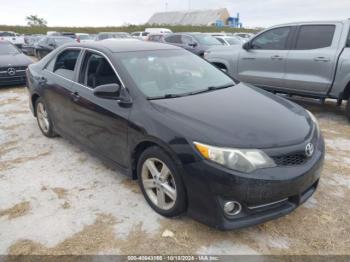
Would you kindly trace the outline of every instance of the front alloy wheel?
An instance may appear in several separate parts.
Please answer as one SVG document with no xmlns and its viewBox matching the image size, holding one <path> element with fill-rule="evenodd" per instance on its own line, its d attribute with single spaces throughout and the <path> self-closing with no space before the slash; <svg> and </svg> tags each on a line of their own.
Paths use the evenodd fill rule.
<svg viewBox="0 0 350 262">
<path fill-rule="evenodd" d="M 160 160 L 156 158 L 150 158 L 145 161 L 142 168 L 142 180 L 143 186 L 147 195 L 154 205 L 163 210 L 167 210 L 171 209 L 174 205 L 176 201 L 177 196 L 176 185 L 174 178 L 171 172 L 165 163 Z"/>
<path fill-rule="evenodd" d="M 184 212 L 186 208 L 186 193 L 179 167 L 174 162 L 165 151 L 158 147 L 154 146 L 147 149 L 142 153 L 138 161 L 137 172 L 139 180 L 139 184 L 145 198 L 151 207 L 158 213 L 164 216 L 169 217 L 177 216 Z"/>
</svg>

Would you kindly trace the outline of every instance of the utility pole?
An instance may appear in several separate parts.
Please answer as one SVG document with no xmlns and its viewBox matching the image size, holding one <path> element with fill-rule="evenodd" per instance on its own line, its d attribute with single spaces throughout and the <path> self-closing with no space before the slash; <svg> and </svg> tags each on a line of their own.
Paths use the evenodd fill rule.
<svg viewBox="0 0 350 262">
<path fill-rule="evenodd" d="M 191 8 L 191 0 L 188 0 L 188 9 L 190 12 Z"/>
<path fill-rule="evenodd" d="M 165 0 L 165 11 L 168 11 L 168 2 L 169 1 Z"/>
</svg>

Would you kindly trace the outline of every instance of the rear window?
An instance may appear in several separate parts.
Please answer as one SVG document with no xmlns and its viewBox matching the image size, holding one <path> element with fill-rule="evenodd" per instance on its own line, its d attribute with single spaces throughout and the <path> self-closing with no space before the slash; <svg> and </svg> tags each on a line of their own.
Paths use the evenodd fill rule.
<svg viewBox="0 0 350 262">
<path fill-rule="evenodd" d="M 299 31 L 298 36 L 296 47 L 297 50 L 306 50 L 323 48 L 331 46 L 335 30 L 335 25 L 304 25 L 306 26 L 301 26 Z"/>
<path fill-rule="evenodd" d="M 0 36 L 3 37 L 12 37 L 16 36 L 15 33 L 9 32 L 0 32 Z"/>
</svg>

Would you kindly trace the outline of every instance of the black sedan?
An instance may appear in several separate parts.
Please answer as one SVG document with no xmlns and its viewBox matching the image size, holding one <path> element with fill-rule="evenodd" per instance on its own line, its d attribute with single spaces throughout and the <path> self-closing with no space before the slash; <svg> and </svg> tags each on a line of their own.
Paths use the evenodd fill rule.
<svg viewBox="0 0 350 262">
<path fill-rule="evenodd" d="M 41 39 L 35 44 L 35 48 L 34 52 L 36 57 L 39 59 L 41 59 L 55 49 L 60 46 L 64 44 L 77 42 L 73 39 L 73 38 L 65 36 L 46 36 Z"/>
<path fill-rule="evenodd" d="M 25 71 L 27 69 L 28 65 L 32 63 L 32 60 L 20 51 L 16 46 L 11 43 L 7 41 L 0 41 L 0 86 L 8 85 L 12 85 L 23 84 L 26 82 L 26 78 Z"/>
<path fill-rule="evenodd" d="M 312 114 L 290 101 L 243 83 L 236 85 L 232 79 L 218 69 L 196 55 L 174 46 L 151 42 L 107 40 L 86 44 L 67 45 L 56 50 L 39 62 L 30 66 L 28 72 L 28 84 L 31 108 L 43 134 L 48 137 L 59 135 L 72 140 L 111 163 L 133 179 L 137 179 L 146 200 L 155 211 L 169 218 L 184 213 L 208 225 L 222 229 L 233 229 L 257 224 L 287 214 L 304 202 L 314 193 L 318 185 L 324 157 L 324 142 L 316 120 Z"/>
</svg>

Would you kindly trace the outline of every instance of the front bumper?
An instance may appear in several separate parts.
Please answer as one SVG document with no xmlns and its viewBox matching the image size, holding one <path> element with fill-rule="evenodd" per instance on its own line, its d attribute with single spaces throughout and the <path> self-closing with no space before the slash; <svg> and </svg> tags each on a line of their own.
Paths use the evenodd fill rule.
<svg viewBox="0 0 350 262">
<path fill-rule="evenodd" d="M 202 161 L 184 165 L 184 179 L 187 187 L 188 201 L 188 215 L 197 220 L 210 226 L 220 229 L 234 229 L 241 228 L 258 224 L 283 216 L 291 212 L 308 199 L 316 191 L 323 164 L 325 151 L 323 139 L 321 135 L 318 140 L 315 152 L 312 158 L 302 165 L 290 167 L 277 167 L 258 170 L 250 174 L 243 174 L 230 170 L 207 161 Z M 242 206 L 242 212 L 236 216 L 227 216 L 223 210 L 223 205 L 225 201 L 238 201 Z"/>
</svg>

